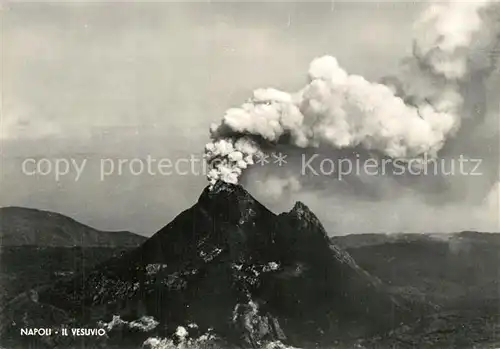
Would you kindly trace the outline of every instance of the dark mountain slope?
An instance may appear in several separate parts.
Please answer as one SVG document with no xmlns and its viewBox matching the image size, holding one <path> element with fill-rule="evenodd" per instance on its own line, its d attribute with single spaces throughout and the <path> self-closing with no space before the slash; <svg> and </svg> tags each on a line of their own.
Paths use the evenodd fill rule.
<svg viewBox="0 0 500 349">
<path fill-rule="evenodd" d="M 136 319 L 144 315 L 152 316 L 160 322 L 156 334 L 160 336 L 169 335 L 180 325 L 196 323 L 201 331 L 211 328 L 218 334 L 234 343 L 258 346 L 261 341 L 279 339 L 297 345 L 306 345 L 313 343 L 331 343 L 383 332 L 398 325 L 408 317 L 408 311 L 386 292 L 380 281 L 363 271 L 346 252 L 331 243 L 318 219 L 300 202 L 288 213 L 274 215 L 239 186 L 217 183 L 213 190 L 205 190 L 195 205 L 182 213 L 137 249 L 103 263 L 88 275 L 76 277 L 68 282 L 61 282 L 40 293 L 39 302 L 57 305 L 87 324 L 119 315 L 125 319 Z"/>
<path fill-rule="evenodd" d="M 146 240 L 145 237 L 125 231 L 115 232 L 110 232 L 100 231 L 80 223 L 64 215 L 48 211 L 18 207 L 4 207 L 0 209 L 0 246 L 24 246 L 28 245 L 49 247 L 72 247 L 76 246 L 93 247 L 135 247 Z"/>
<path fill-rule="evenodd" d="M 91 270 L 98 264 L 112 257 L 132 248 L 131 247 L 40 247 L 39 246 L 10 246 L 2 247 L 0 253 L 0 309 L 5 305 L 7 301 L 23 292 L 30 290 L 55 281 L 61 278 L 67 278 L 79 273 L 85 273 Z"/>
</svg>

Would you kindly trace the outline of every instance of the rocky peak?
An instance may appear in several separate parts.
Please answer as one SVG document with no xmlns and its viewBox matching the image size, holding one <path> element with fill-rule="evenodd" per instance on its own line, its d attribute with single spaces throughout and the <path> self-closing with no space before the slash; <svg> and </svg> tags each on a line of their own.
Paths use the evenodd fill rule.
<svg viewBox="0 0 500 349">
<path fill-rule="evenodd" d="M 227 183 L 222 181 L 218 181 L 211 187 L 206 187 L 198 201 L 199 208 L 205 211 L 210 216 L 215 219 L 221 219 L 229 223 L 241 225 L 246 222 L 259 210 L 267 210 L 244 189 L 239 185 Z"/>
<path fill-rule="evenodd" d="M 306 205 L 300 201 L 297 201 L 293 207 L 291 211 L 291 213 L 296 213 L 297 215 L 308 214 L 312 214 L 312 213 Z"/>
<path fill-rule="evenodd" d="M 291 211 L 287 215 L 294 218 L 299 221 L 304 225 L 308 227 L 315 227 L 320 230 L 325 231 L 321 223 L 317 217 L 303 202 L 297 201 Z"/>
</svg>

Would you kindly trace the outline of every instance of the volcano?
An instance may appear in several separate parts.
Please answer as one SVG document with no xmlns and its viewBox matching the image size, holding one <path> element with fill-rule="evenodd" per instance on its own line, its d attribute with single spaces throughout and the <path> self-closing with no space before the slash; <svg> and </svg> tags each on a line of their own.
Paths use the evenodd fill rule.
<svg viewBox="0 0 500 349">
<path fill-rule="evenodd" d="M 54 305 L 82 323 L 89 324 L 116 316 L 125 319 L 153 317 L 158 324 L 153 331 L 155 336 L 172 336 L 178 326 L 194 324 L 200 332 L 212 331 L 236 347 L 258 347 L 269 341 L 278 341 L 296 346 L 325 345 L 383 333 L 403 323 L 410 312 L 405 303 L 389 294 L 383 284 L 358 266 L 349 254 L 331 242 L 320 221 L 303 203 L 297 202 L 291 211 L 276 215 L 261 204 L 240 186 L 217 181 L 213 188 L 204 190 L 196 204 L 183 212 L 139 247 L 99 265 L 89 273 L 56 283 L 38 294 L 38 303 Z"/>
</svg>

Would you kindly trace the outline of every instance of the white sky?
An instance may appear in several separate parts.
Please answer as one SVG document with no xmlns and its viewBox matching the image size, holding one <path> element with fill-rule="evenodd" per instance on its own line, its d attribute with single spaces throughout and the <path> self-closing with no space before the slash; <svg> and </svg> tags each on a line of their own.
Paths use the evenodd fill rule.
<svg viewBox="0 0 500 349">
<path fill-rule="evenodd" d="M 103 229 L 126 229 L 150 235 L 184 209 L 194 203 L 206 183 L 203 176 L 120 175 L 99 181 L 100 159 L 146 157 L 178 159 L 202 152 L 210 123 L 218 121 L 228 107 L 240 104 L 256 88 L 269 86 L 293 91 L 304 83 L 309 62 L 316 56 L 333 54 L 348 71 L 375 80 L 397 68 L 399 60 L 411 51 L 411 27 L 421 5 L 409 3 L 340 3 L 332 4 L 278 3 L 190 3 L 39 3 L 4 3 L 1 13 L 2 29 L 2 166 L 0 206 L 17 205 L 52 210 L 69 215 L 84 223 Z M 87 160 L 85 171 L 76 183 L 73 172 L 58 182 L 51 176 L 26 176 L 21 173 L 21 161 L 32 156 Z"/>
</svg>

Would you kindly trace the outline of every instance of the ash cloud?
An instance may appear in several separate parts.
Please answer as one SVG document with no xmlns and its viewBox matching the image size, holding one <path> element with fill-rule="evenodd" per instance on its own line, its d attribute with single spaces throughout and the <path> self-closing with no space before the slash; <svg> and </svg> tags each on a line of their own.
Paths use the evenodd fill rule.
<svg viewBox="0 0 500 349">
<path fill-rule="evenodd" d="M 347 73 L 336 59 L 330 56 L 319 57 L 310 64 L 307 85 L 296 93 L 289 93 L 271 88 L 257 89 L 251 98 L 241 106 L 227 111 L 220 123 L 211 127 L 211 142 L 206 145 L 205 155 L 212 168 L 207 177 L 211 184 L 219 180 L 237 184 L 241 177 L 247 187 L 268 197 L 268 205 L 282 206 L 277 201 L 288 202 L 289 192 L 294 192 L 293 199 L 309 197 L 313 207 L 327 222 L 332 219 L 326 207 L 337 207 L 339 215 L 332 224 L 345 233 L 375 230 L 388 231 L 410 230 L 445 231 L 467 229 L 498 230 L 498 203 L 494 200 L 498 186 L 498 121 L 500 88 L 497 52 L 500 47 L 500 4 L 492 1 L 460 2 L 432 2 L 414 24 L 413 56 L 402 59 L 400 71 L 377 82 L 371 82 L 360 76 Z M 405 160 L 427 157 L 451 158 L 460 154 L 483 159 L 485 174 L 482 178 L 407 178 L 356 176 L 339 183 L 328 179 L 298 176 L 298 153 L 317 152 L 331 156 L 352 149 L 376 157 L 387 157 Z M 278 150 L 289 154 L 288 169 L 263 169 L 253 165 L 256 159 L 264 153 Z M 366 221 L 375 222 L 369 227 L 360 226 L 355 219 L 345 219 L 357 210 L 366 214 Z M 386 222 L 391 210 L 395 216 L 390 225 Z M 366 205 L 359 200 L 360 196 L 369 200 Z"/>
</svg>

